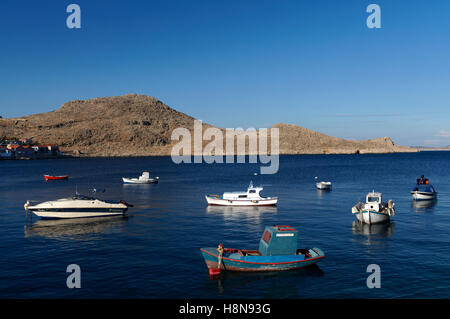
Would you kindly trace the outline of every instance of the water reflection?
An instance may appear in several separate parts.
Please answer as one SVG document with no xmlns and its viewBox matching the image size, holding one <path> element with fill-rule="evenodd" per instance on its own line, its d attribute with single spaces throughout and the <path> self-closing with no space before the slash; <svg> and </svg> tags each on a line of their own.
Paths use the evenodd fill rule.
<svg viewBox="0 0 450 319">
<path fill-rule="evenodd" d="M 122 186 L 125 189 L 133 190 L 134 189 L 148 189 L 155 185 L 159 185 L 156 183 L 150 183 L 146 184 L 142 183 L 143 184 L 135 183 L 123 183 Z"/>
<path fill-rule="evenodd" d="M 324 276 L 324 273 L 316 263 L 306 268 L 286 271 L 262 272 L 224 272 L 216 279 L 210 279 L 210 281 L 217 281 L 217 287 L 220 294 L 234 290 L 251 289 L 261 289 L 271 294 L 271 295 L 264 294 L 264 298 L 290 298 L 299 297 L 298 285 L 292 283 L 304 280 L 307 280 L 312 277 L 319 277 Z"/>
<path fill-rule="evenodd" d="M 235 220 L 241 219 L 244 217 L 253 219 L 259 221 L 260 219 L 260 214 L 267 213 L 277 213 L 278 211 L 277 206 L 254 206 L 246 207 L 238 206 L 240 207 L 226 206 L 207 206 L 206 211 L 207 214 L 218 214 L 223 215 L 224 219 Z"/>
<path fill-rule="evenodd" d="M 113 216 L 111 217 L 83 218 L 69 219 L 40 219 L 33 223 L 27 223 L 24 228 L 25 237 L 32 237 L 37 236 L 56 239 L 75 237 L 87 235 L 92 235 L 100 233 L 116 233 L 121 232 L 124 225 L 128 217 L 120 216 Z"/>
<path fill-rule="evenodd" d="M 331 189 L 317 189 L 316 192 L 317 190 L 317 194 L 319 198 L 321 198 L 325 196 L 327 196 L 325 195 L 331 192 Z"/>
<path fill-rule="evenodd" d="M 437 199 L 432 199 L 434 200 L 417 201 L 413 200 L 411 205 L 415 212 L 418 213 L 432 213 L 437 202 Z"/>
<path fill-rule="evenodd" d="M 352 228 L 353 234 L 358 235 L 363 235 L 369 237 L 367 238 L 374 237 L 389 237 L 393 234 L 395 226 L 395 222 L 386 223 L 374 224 L 370 224 L 362 223 L 357 221 L 353 221 Z"/>
</svg>

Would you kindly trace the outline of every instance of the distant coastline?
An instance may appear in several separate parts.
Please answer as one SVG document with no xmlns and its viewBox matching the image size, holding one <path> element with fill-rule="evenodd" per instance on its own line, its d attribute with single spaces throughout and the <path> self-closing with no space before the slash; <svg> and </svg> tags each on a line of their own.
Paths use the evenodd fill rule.
<svg viewBox="0 0 450 319">
<path fill-rule="evenodd" d="M 450 151 L 450 145 L 446 146 L 424 146 L 418 145 L 420 146 L 411 146 L 411 147 L 416 149 L 420 151 Z"/>
<path fill-rule="evenodd" d="M 450 151 L 450 147 L 430 147 L 416 146 L 418 147 L 413 147 L 415 148 L 419 151 Z"/>
<path fill-rule="evenodd" d="M 91 155 L 87 154 L 75 155 L 67 154 L 63 154 L 59 156 L 49 157 L 36 157 L 2 158 L 0 156 L 0 161 L 5 160 L 5 161 L 24 160 L 35 160 L 58 159 L 74 159 L 111 158 L 131 158 L 154 157 L 172 157 L 168 154 L 154 154 L 132 155 Z M 407 154 L 411 153 L 432 152 L 450 151 L 450 149 L 423 149 L 416 152 L 383 152 L 361 153 L 355 154 L 357 153 L 313 153 L 291 154 L 278 154 L 281 156 L 301 156 L 330 155 L 351 155 L 360 156 L 377 154 L 381 155 L 386 154 Z M 224 157 L 227 155 L 223 155 Z"/>
</svg>

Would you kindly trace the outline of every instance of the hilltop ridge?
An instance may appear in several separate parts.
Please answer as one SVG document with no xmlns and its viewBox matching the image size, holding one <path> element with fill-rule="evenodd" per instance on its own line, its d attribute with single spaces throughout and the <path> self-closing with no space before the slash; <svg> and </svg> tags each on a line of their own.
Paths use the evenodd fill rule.
<svg viewBox="0 0 450 319">
<path fill-rule="evenodd" d="M 58 110 L 43 113 L 30 115 L 19 118 L 0 118 L 0 136 L 14 136 L 20 138 L 30 138 L 41 143 L 49 143 L 59 145 L 62 151 L 76 155 L 95 156 L 126 156 L 169 155 L 172 147 L 178 141 L 171 141 L 171 135 L 174 128 L 183 127 L 193 131 L 194 118 L 186 114 L 173 109 L 156 98 L 150 96 L 133 94 L 128 94 L 120 96 L 95 98 L 87 100 L 75 100 L 64 103 Z M 418 150 L 408 147 L 395 145 L 389 137 L 385 137 L 359 141 L 341 139 L 295 125 L 279 123 L 272 126 L 279 129 L 280 154 L 382 153 L 401 152 L 414 152 Z M 203 123 L 204 128 L 213 126 Z"/>
</svg>

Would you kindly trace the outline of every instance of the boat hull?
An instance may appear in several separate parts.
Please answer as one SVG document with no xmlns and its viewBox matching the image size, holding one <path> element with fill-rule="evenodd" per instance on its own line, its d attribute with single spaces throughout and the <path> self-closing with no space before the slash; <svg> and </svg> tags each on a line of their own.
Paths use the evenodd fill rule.
<svg viewBox="0 0 450 319">
<path fill-rule="evenodd" d="M 388 222 L 390 221 L 390 216 L 387 214 L 375 211 L 365 210 L 358 211 L 352 210 L 352 212 L 356 217 L 358 221 L 368 224 L 374 224 Z"/>
<path fill-rule="evenodd" d="M 423 192 L 417 191 L 412 191 L 411 194 L 414 200 L 418 201 L 425 200 L 432 200 L 436 199 L 436 193 Z"/>
<path fill-rule="evenodd" d="M 230 200 L 212 196 L 205 195 L 208 205 L 229 206 L 275 206 L 277 203 L 277 198 L 251 199 L 240 200 L 236 199 Z"/>
<path fill-rule="evenodd" d="M 281 271 L 297 269 L 310 266 L 316 263 L 326 256 L 319 248 L 315 248 L 308 250 L 312 256 L 305 258 L 305 255 L 268 256 L 235 256 L 238 254 L 233 254 L 227 257 L 224 255 L 221 260 L 220 267 L 219 266 L 219 257 L 216 248 L 202 248 L 200 249 L 206 264 L 209 269 L 219 269 L 227 271 L 252 272 L 258 272 Z"/>
<path fill-rule="evenodd" d="M 318 182 L 320 183 L 316 183 L 316 188 L 320 190 L 331 190 L 331 188 L 332 184 L 327 182 Z"/>
<path fill-rule="evenodd" d="M 41 211 L 35 211 L 31 210 L 32 213 L 42 218 L 47 219 L 64 219 L 83 218 L 98 217 L 117 216 L 124 215 L 126 211 L 108 212 L 99 212 L 93 211 L 89 212 L 89 211 L 84 212 L 80 211 L 66 212 Z"/>
<path fill-rule="evenodd" d="M 158 179 L 154 178 L 152 178 L 147 180 L 143 180 L 131 178 L 122 178 L 123 182 L 129 184 L 145 184 L 158 183 Z"/>
<path fill-rule="evenodd" d="M 44 175 L 44 178 L 46 181 L 51 180 L 66 180 L 70 177 L 68 175 L 60 176 L 56 176 Z"/>
</svg>

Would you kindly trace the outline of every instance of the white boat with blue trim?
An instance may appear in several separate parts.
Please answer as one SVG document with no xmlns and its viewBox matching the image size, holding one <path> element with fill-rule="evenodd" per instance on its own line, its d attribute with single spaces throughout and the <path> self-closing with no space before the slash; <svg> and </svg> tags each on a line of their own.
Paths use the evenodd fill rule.
<svg viewBox="0 0 450 319">
<path fill-rule="evenodd" d="M 386 204 L 382 200 L 382 194 L 374 191 L 367 194 L 365 204 L 359 201 L 356 205 L 352 207 L 352 214 L 356 216 L 357 220 L 364 223 L 371 224 L 381 223 L 390 221 L 390 217 L 395 215 L 395 203 L 390 199 Z"/>
<path fill-rule="evenodd" d="M 277 197 L 261 197 L 260 193 L 263 189 L 263 187 L 254 187 L 251 181 L 247 191 L 241 192 L 224 192 L 222 196 L 216 195 L 206 195 L 205 197 L 209 205 L 230 206 L 276 206 L 278 199 Z"/>
</svg>

